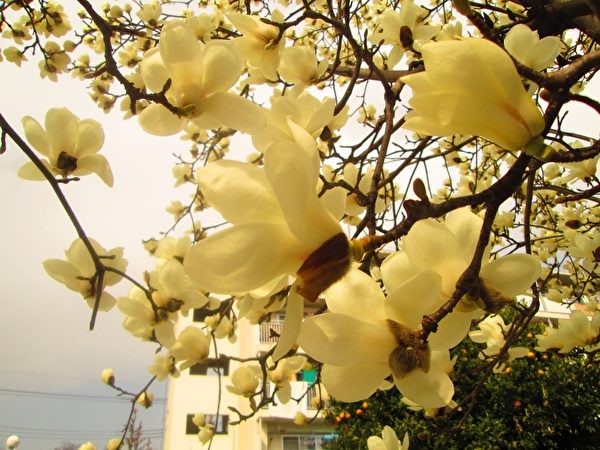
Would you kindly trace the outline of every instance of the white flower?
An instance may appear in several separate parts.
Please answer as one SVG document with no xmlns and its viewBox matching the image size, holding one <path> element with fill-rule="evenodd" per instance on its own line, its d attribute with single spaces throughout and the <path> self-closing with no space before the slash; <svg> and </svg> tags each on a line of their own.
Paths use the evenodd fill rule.
<svg viewBox="0 0 600 450">
<path fill-rule="evenodd" d="M 301 294 L 313 298 L 331 282 L 330 277 L 338 277 L 348 266 L 348 243 L 337 220 L 343 208 L 343 192 L 337 192 L 318 198 L 316 194 L 319 165 L 319 158 L 315 151 L 307 151 L 291 142 L 274 144 L 264 156 L 264 169 L 251 164 L 227 160 L 217 161 L 197 170 L 197 180 L 205 198 L 233 226 L 201 240 L 189 251 L 184 261 L 184 269 L 206 291 L 220 293 L 242 293 L 258 288 L 271 281 L 289 275 L 297 275 L 302 279 Z"/>
<path fill-rule="evenodd" d="M 291 387 L 290 380 L 291 376 L 299 371 L 303 368 L 307 361 L 306 357 L 297 355 L 291 357 L 279 359 L 274 370 L 268 370 L 268 377 L 270 381 L 274 383 L 277 389 L 276 394 L 277 397 L 282 404 L 288 403 L 291 399 Z"/>
<path fill-rule="evenodd" d="M 210 424 L 207 424 L 204 426 L 199 427 L 198 439 L 203 445 L 210 441 L 213 437 L 215 433 L 214 432 L 214 425 Z"/>
<path fill-rule="evenodd" d="M 12 435 L 7 438 L 6 443 L 6 447 L 9 449 L 16 449 L 20 444 L 20 440 L 19 436 L 15 435 Z"/>
<path fill-rule="evenodd" d="M 57 176 L 65 177 L 74 176 L 83 176 L 94 172 L 109 186 L 113 186 L 113 177 L 111 169 L 105 157 L 97 154 L 104 142 L 104 133 L 101 126 L 97 121 L 90 119 L 80 120 L 70 111 L 66 108 L 51 108 L 45 115 L 45 129 L 34 119 L 29 116 L 25 116 L 22 121 L 26 138 L 35 150 L 49 159 L 41 160 L 48 170 Z M 19 168 L 18 177 L 29 180 L 46 180 L 42 174 L 33 162 L 28 162 Z"/>
<path fill-rule="evenodd" d="M 368 450 L 408 450 L 410 442 L 408 432 L 405 433 L 402 443 L 399 440 L 394 430 L 390 427 L 386 425 L 382 431 L 382 438 L 375 436 L 369 437 L 367 441 Z"/>
<path fill-rule="evenodd" d="M 417 5 L 411 0 L 403 0 L 401 4 L 399 12 L 389 9 L 384 11 L 374 32 L 369 35 L 368 40 L 377 45 L 383 42 L 385 44 L 393 44 L 394 46 L 388 58 L 388 62 L 391 67 L 395 66 L 400 60 L 407 49 L 414 46 L 418 50 L 421 44 L 428 41 L 439 31 L 439 27 L 421 24 L 419 19 L 426 14 L 426 10 Z M 410 36 L 404 36 L 405 30 L 410 30 Z"/>
<path fill-rule="evenodd" d="M 101 381 L 105 384 L 109 385 L 113 385 L 115 381 L 115 378 L 113 370 L 109 368 L 102 370 L 101 377 Z"/>
<path fill-rule="evenodd" d="M 299 346 L 312 357 L 324 363 L 321 374 L 323 383 L 328 392 L 338 400 L 348 402 L 358 401 L 371 396 L 389 375 L 393 375 L 394 383 L 404 396 L 427 408 L 443 407 L 450 402 L 454 393 L 453 384 L 448 375 L 452 368 L 447 347 L 441 341 L 437 347 L 421 342 L 418 333 L 423 315 L 433 313 L 445 303 L 441 295 L 441 281 L 439 275 L 431 271 L 424 271 L 398 286 L 385 298 L 378 285 L 371 277 L 357 270 L 351 270 L 344 278 L 332 286 L 323 294 L 330 312 L 309 318 L 303 322 L 298 340 Z"/>
<path fill-rule="evenodd" d="M 141 393 L 141 394 L 137 399 L 137 403 L 141 404 L 146 409 L 151 407 L 153 403 L 153 396 L 152 392 L 148 391 L 145 391 Z"/>
<path fill-rule="evenodd" d="M 282 50 L 281 65 L 279 72 L 282 78 L 289 83 L 294 84 L 300 84 L 306 86 L 313 84 L 323 76 L 328 67 L 328 61 L 324 60 L 318 62 L 313 49 L 307 46 L 294 46 Z"/>
<path fill-rule="evenodd" d="M 519 62 L 537 71 L 540 71 L 552 66 L 561 49 L 561 40 L 556 36 L 548 36 L 540 39 L 537 31 L 532 31 L 526 24 L 517 24 L 511 28 L 505 37 L 504 41 L 504 45 L 507 51 Z"/>
<path fill-rule="evenodd" d="M 151 1 L 153 2 L 143 3 L 141 8 L 136 14 L 140 19 L 146 23 L 155 25 L 160 16 L 162 12 L 162 7 L 158 1 Z"/>
<path fill-rule="evenodd" d="M 155 355 L 154 362 L 148 369 L 149 372 L 155 376 L 158 381 L 164 380 L 168 375 L 172 375 L 174 377 L 179 377 L 179 372 L 175 366 L 175 361 L 173 357 L 159 354 Z"/>
<path fill-rule="evenodd" d="M 96 296 L 95 290 L 97 286 L 96 281 L 97 271 L 89 251 L 81 239 L 76 239 L 65 253 L 67 260 L 49 259 L 43 262 L 43 266 L 48 275 L 63 284 L 69 289 L 80 293 L 92 309 L 94 305 Z M 88 238 L 92 247 L 100 257 L 103 264 L 108 267 L 124 272 L 127 266 L 127 261 L 123 257 L 123 247 L 106 250 L 94 239 Z M 104 290 L 100 296 L 99 310 L 108 311 L 115 305 L 115 298 Z M 106 270 L 102 281 L 103 287 L 115 285 L 122 279 L 122 275 Z"/>
<path fill-rule="evenodd" d="M 192 28 L 183 21 L 173 20 L 163 26 L 158 47 L 150 50 L 145 54 L 141 64 L 141 75 L 148 89 L 153 92 L 161 92 L 169 79 L 171 84 L 165 95 L 170 103 L 183 111 L 181 116 L 176 115 L 159 103 L 152 104 L 143 110 L 139 118 L 142 128 L 151 134 L 160 135 L 172 135 L 182 130 L 191 121 L 200 128 L 209 129 L 225 126 L 242 131 L 254 130 L 264 125 L 264 117 L 261 109 L 250 101 L 227 91 L 241 78 L 242 62 L 239 52 L 232 42 L 211 40 L 206 44 L 199 43 Z"/>
<path fill-rule="evenodd" d="M 442 277 L 442 294 L 448 300 L 452 294 L 459 278 L 470 263 L 476 248 L 483 221 L 467 207 L 454 210 L 446 216 L 443 224 L 431 218 L 417 222 L 402 240 L 402 250 L 389 256 L 382 265 L 382 275 L 385 286 L 389 290 L 423 270 L 433 270 Z M 470 320 L 476 318 L 473 314 L 481 316 L 483 312 L 473 306 L 478 305 L 486 308 L 492 312 L 510 302 L 515 296 L 525 293 L 541 274 L 541 262 L 534 256 L 521 253 L 516 253 L 489 261 L 489 245 L 484 252 L 481 269 L 479 274 L 480 282 L 479 290 L 480 298 L 464 298 L 456 312 L 474 310 L 470 317 L 464 316 L 466 328 L 470 325 Z M 443 319 L 440 328 L 445 323 Z"/>
<path fill-rule="evenodd" d="M 503 49 L 488 40 L 479 38 L 468 38 L 463 40 L 450 40 L 426 44 L 421 48 L 426 71 L 402 77 L 402 81 L 412 87 L 413 95 L 409 102 L 413 110 L 407 114 L 404 128 L 427 135 L 442 136 L 460 134 L 480 136 L 504 148 L 511 150 L 520 150 L 542 132 L 545 125 L 544 118 L 535 103 L 525 90 L 513 62 Z"/>
<path fill-rule="evenodd" d="M 226 388 L 231 393 L 245 397 L 252 397 L 255 393 L 259 385 L 259 379 L 257 376 L 257 368 L 260 375 L 260 368 L 257 366 L 241 366 L 235 370 L 231 376 L 231 381 L 232 385 L 227 385 Z"/>
<path fill-rule="evenodd" d="M 600 312 L 596 312 L 593 316 L 591 320 L 581 311 L 573 311 L 569 319 L 560 319 L 557 328 L 547 328 L 544 334 L 536 335 L 538 342 L 537 351 L 558 350 L 559 353 L 568 353 L 576 347 L 583 347 L 587 351 L 593 351 L 599 349 L 600 333 Z"/>
<path fill-rule="evenodd" d="M 331 98 L 318 99 L 308 92 L 297 89 L 293 89 L 285 95 L 273 98 L 271 108 L 267 115 L 267 125 L 253 134 L 253 144 L 259 151 L 264 152 L 274 143 L 281 141 L 292 141 L 304 147 L 315 146 L 315 142 L 310 140 L 309 135 L 314 141 L 320 135 L 324 127 L 337 120 L 340 116 L 344 116 L 343 112 L 334 117 L 335 100 Z M 344 124 L 344 120 L 339 123 L 340 127 Z"/>
<path fill-rule="evenodd" d="M 152 288 L 156 289 L 152 292 L 152 298 L 157 306 L 162 307 L 166 307 L 168 311 L 173 312 L 179 310 L 185 318 L 190 310 L 203 307 L 208 302 L 208 298 L 203 294 L 199 288 L 184 271 L 182 263 L 175 259 L 171 259 L 161 266 L 151 279 Z"/>
<path fill-rule="evenodd" d="M 482 351 L 483 355 L 490 357 L 498 354 L 505 344 L 505 333 L 508 329 L 501 316 L 497 315 L 492 315 L 478 323 L 479 330 L 469 332 L 470 339 L 474 342 L 482 344 L 486 343 L 486 349 Z M 529 350 L 524 347 L 512 347 L 508 349 L 506 360 L 509 362 L 515 359 L 526 356 Z M 504 366 L 500 364 L 493 370 L 497 371 Z"/>
<path fill-rule="evenodd" d="M 209 353 L 210 337 L 197 327 L 192 326 L 188 326 L 180 333 L 176 341 L 172 343 L 166 342 L 160 342 L 169 348 L 170 354 L 180 362 L 179 370 L 181 371 L 207 359 Z"/>
<path fill-rule="evenodd" d="M 278 27 L 265 23 L 257 16 L 252 16 L 244 14 L 231 13 L 225 15 L 243 36 L 234 39 L 234 41 L 239 48 L 241 53 L 251 66 L 258 68 L 262 75 L 268 80 L 274 81 L 278 80 L 277 71 L 280 61 L 280 53 L 285 45 L 285 37 L 279 35 L 279 31 Z M 272 21 L 283 21 L 283 16 L 277 9 L 273 14 Z"/>
<path fill-rule="evenodd" d="M 96 450 L 96 446 L 92 443 L 88 441 L 80 446 L 78 449 L 79 450 Z"/>
</svg>

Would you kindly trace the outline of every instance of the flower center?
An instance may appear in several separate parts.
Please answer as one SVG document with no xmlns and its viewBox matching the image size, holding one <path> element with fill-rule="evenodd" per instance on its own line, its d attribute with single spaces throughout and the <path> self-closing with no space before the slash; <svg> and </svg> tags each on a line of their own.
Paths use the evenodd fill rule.
<svg viewBox="0 0 600 450">
<path fill-rule="evenodd" d="M 427 343 L 421 341 L 416 330 L 413 330 L 403 325 L 388 319 L 387 321 L 388 327 L 398 342 L 398 347 L 391 352 L 388 362 L 393 374 L 397 378 L 401 378 L 407 375 L 416 369 L 421 369 L 425 372 L 428 372 L 430 367 L 430 359 L 431 353 Z"/>
</svg>

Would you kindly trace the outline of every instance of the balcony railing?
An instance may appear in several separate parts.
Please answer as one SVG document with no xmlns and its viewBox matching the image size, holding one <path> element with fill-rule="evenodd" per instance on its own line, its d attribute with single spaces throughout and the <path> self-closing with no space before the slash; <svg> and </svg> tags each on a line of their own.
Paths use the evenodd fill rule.
<svg viewBox="0 0 600 450">
<path fill-rule="evenodd" d="M 282 333 L 283 323 L 281 322 L 265 322 L 260 325 L 260 342 L 263 343 L 276 342 L 278 337 Z"/>
</svg>

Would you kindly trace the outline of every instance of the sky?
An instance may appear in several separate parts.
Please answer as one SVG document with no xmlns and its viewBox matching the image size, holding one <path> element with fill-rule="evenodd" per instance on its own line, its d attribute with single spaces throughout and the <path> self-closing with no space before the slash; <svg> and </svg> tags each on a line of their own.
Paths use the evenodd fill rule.
<svg viewBox="0 0 600 450">
<path fill-rule="evenodd" d="M 79 294 L 68 290 L 45 273 L 41 263 L 48 258 L 64 259 L 64 252 L 77 236 L 74 229 L 47 183 L 26 181 L 16 178 L 17 169 L 27 160 L 19 148 L 8 139 L 8 149 L 0 158 L 0 246 L 3 256 L 0 260 L 0 291 L 3 305 L 0 322 L 0 448 L 11 434 L 21 435 L 20 450 L 50 450 L 65 440 L 80 444 L 89 440 L 102 449 L 109 438 L 116 436 L 128 417 L 130 403 L 116 397 L 116 392 L 100 382 L 101 371 L 108 366 L 115 371 L 118 385 L 136 393 L 150 378 L 147 368 L 152 362 L 156 346 L 136 340 L 121 327 L 122 315 L 117 309 L 99 314 L 94 331 L 89 331 L 90 310 Z M 171 216 L 163 210 L 174 199 L 187 200 L 187 193 L 174 189 L 170 168 L 174 161 L 172 153 L 184 153 L 189 145 L 177 138 L 156 138 L 142 132 L 135 119 L 123 121 L 119 110 L 107 115 L 94 105 L 80 82 L 64 75 L 57 83 L 39 79 L 37 64 L 27 63 L 20 69 L 4 61 L 0 66 L 0 74 L 4 86 L 0 111 L 17 132 L 22 132 L 21 118 L 29 114 L 42 124 L 48 108 L 66 106 L 80 118 L 92 118 L 102 122 L 106 137 L 102 152 L 110 162 L 115 178 L 114 188 L 109 188 L 94 175 L 83 177 L 79 182 L 63 185 L 64 191 L 87 233 L 106 248 L 125 247 L 125 258 L 129 261 L 128 272 L 139 279 L 144 270 L 153 268 L 153 263 L 142 248 L 140 240 L 157 235 L 171 225 Z M 166 383 L 156 383 L 151 389 L 157 399 L 155 406 L 138 414 L 149 436 L 160 436 L 163 424 Z M 126 294 L 129 286 L 124 282 L 109 290 L 115 297 Z M 161 448 L 161 440 L 153 440 L 156 449 Z"/>
</svg>

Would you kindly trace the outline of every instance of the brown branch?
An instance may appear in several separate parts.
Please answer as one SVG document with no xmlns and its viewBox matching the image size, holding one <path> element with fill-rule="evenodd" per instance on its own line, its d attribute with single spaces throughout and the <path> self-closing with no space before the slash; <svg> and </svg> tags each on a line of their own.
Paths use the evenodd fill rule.
<svg viewBox="0 0 600 450">
<path fill-rule="evenodd" d="M 0 127 L 15 143 L 35 165 L 45 177 L 51 187 L 74 227 L 79 237 L 83 242 L 91 257 L 96 271 L 95 277 L 96 281 L 92 285 L 95 297 L 95 301 L 89 327 L 93 330 L 103 288 L 103 281 L 104 273 L 106 269 L 99 256 L 93 247 L 88 237 L 69 203 L 61 189 L 60 183 L 41 161 L 34 152 L 20 136 L 10 125 L 0 113 Z"/>
</svg>

